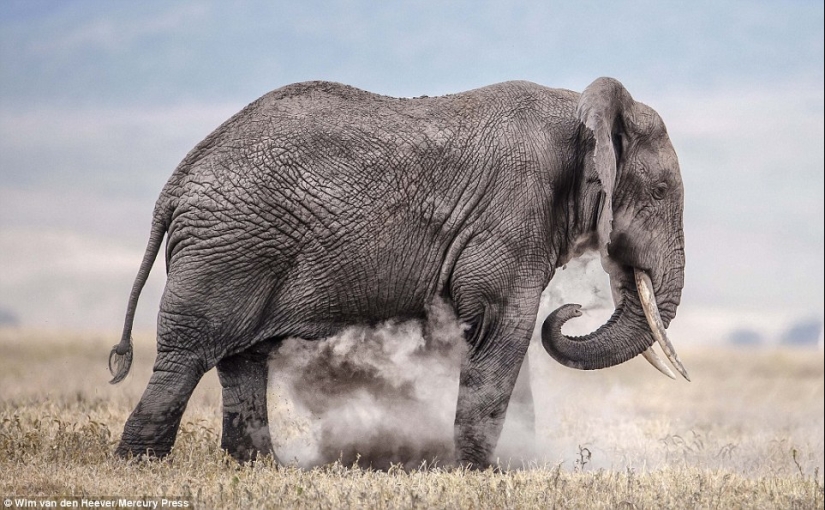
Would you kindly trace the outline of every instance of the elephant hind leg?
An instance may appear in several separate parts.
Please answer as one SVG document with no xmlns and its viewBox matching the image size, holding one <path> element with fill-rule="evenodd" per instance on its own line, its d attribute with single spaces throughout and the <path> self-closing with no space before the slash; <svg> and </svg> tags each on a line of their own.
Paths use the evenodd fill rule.
<svg viewBox="0 0 825 510">
<path fill-rule="evenodd" d="M 271 456 L 276 459 L 271 440 L 267 411 L 267 386 L 268 366 L 266 354 L 250 350 L 222 359 L 217 365 L 218 376 L 223 389 L 223 424 L 221 447 L 241 463 L 253 461 L 264 456 Z"/>
<path fill-rule="evenodd" d="M 188 353 L 177 351 L 161 351 L 158 355 L 151 378 L 138 404 L 126 422 L 120 442 L 115 453 L 122 457 L 136 456 L 165 457 L 172 449 L 184 410 L 195 387 L 207 369 L 206 363 Z"/>
<path fill-rule="evenodd" d="M 184 308 L 169 298 L 169 282 L 158 318 L 157 356 L 150 380 L 138 404 L 127 420 L 116 454 L 122 457 L 135 456 L 163 457 L 170 453 L 175 441 L 182 417 L 192 393 L 204 374 L 216 364 L 204 348 L 216 334 L 210 321 L 202 316 L 181 312 Z"/>
</svg>

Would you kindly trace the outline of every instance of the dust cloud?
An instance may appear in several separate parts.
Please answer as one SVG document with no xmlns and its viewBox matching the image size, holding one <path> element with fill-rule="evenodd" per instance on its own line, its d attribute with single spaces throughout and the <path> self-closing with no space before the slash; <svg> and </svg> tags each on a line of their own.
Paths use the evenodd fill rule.
<svg viewBox="0 0 825 510">
<path fill-rule="evenodd" d="M 337 461 L 380 469 L 399 463 L 408 469 L 422 464 L 449 465 L 454 462 L 453 426 L 458 390 L 459 368 L 467 350 L 463 336 L 466 326 L 457 322 L 453 309 L 446 303 L 436 302 L 429 308 L 427 322 L 389 322 L 374 328 L 351 328 L 331 338 L 313 342 L 296 339 L 286 340 L 272 358 L 270 368 L 270 421 L 278 455 L 281 461 L 307 467 Z M 606 274 L 603 285 L 582 282 L 593 279 L 593 272 L 603 274 L 597 256 L 586 255 L 570 263 L 568 270 L 561 270 L 543 295 L 537 331 L 545 315 L 560 305 L 573 300 L 583 305 L 585 316 L 571 323 L 571 327 L 595 329 L 603 318 L 591 312 L 605 310 L 601 315 L 609 316 L 612 306 Z M 559 445 L 538 445 L 535 440 L 534 411 L 511 403 L 495 456 L 500 463 L 514 467 L 548 460 L 550 452 Z M 534 337 L 531 358 L 547 358 L 538 343 Z M 532 378 L 530 370 L 521 372 L 520 377 Z M 537 403 L 546 401 L 537 394 Z"/>
<path fill-rule="evenodd" d="M 389 322 L 374 328 L 351 328 L 331 338 L 315 342 L 292 339 L 285 341 L 271 361 L 270 369 L 275 405 L 271 406 L 270 421 L 274 437 L 286 438 L 275 448 L 281 461 L 305 467 L 341 460 L 345 464 L 386 470 L 392 464 L 401 464 L 407 468 L 417 467 L 423 462 L 444 466 L 453 462 L 453 425 L 458 389 L 459 368 L 466 351 L 463 335 L 465 327 L 458 323 L 449 305 L 438 302 L 429 308 L 427 322 Z"/>
</svg>

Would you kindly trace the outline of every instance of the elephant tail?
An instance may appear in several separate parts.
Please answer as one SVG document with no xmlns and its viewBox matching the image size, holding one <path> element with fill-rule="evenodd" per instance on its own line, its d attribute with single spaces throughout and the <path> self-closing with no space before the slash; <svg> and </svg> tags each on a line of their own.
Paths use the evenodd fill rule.
<svg viewBox="0 0 825 510">
<path fill-rule="evenodd" d="M 138 300 L 159 251 L 170 222 L 172 209 L 167 202 L 161 198 L 155 208 L 149 240 L 139 270 L 132 287 L 128 303 L 123 331 L 120 342 L 113 347 L 109 356 L 109 370 L 113 377 L 109 384 L 116 384 L 123 380 L 129 373 L 133 357 L 133 347 L 131 333 Z"/>
</svg>

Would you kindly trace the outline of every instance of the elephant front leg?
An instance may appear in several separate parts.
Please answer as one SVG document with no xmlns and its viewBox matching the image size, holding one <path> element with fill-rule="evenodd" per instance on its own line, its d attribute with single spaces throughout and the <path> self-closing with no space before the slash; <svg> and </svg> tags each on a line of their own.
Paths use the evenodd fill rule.
<svg viewBox="0 0 825 510">
<path fill-rule="evenodd" d="M 223 405 L 223 428 L 220 446 L 239 462 L 248 462 L 264 456 L 275 456 L 270 434 L 267 411 L 267 387 L 268 365 L 266 356 L 254 353 L 243 353 L 225 358 L 218 363 L 217 370 L 222 387 Z"/>
<path fill-rule="evenodd" d="M 482 469 L 490 465 L 491 459 L 501 433 L 510 398 L 518 376 L 529 342 L 529 335 L 524 327 L 520 333 L 511 328 L 507 333 L 506 328 L 500 327 L 486 335 L 478 338 L 461 370 L 459 392 L 455 424 L 455 436 L 457 460 L 460 464 Z"/>
</svg>

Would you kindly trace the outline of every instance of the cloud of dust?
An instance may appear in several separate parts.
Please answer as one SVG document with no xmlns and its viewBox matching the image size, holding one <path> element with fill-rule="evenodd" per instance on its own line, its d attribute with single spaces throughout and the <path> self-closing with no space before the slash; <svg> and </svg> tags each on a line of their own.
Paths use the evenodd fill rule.
<svg viewBox="0 0 825 510">
<path fill-rule="evenodd" d="M 388 322 L 376 328 L 353 327 L 333 337 L 317 342 L 289 339 L 278 350 L 271 362 L 270 372 L 277 395 L 271 421 L 274 439 L 286 438 L 276 449 L 282 461 L 306 467 L 338 460 L 384 470 L 393 464 L 415 467 L 426 461 L 444 465 L 453 461 L 453 425 L 458 389 L 459 368 L 467 350 L 463 337 L 465 327 L 458 323 L 451 308 L 443 303 L 436 303 L 429 309 L 427 322 Z"/>
<path fill-rule="evenodd" d="M 339 460 L 385 470 L 393 463 L 415 468 L 424 461 L 445 465 L 454 462 L 453 426 L 458 392 L 459 369 L 466 350 L 463 334 L 466 326 L 459 324 L 450 305 L 438 301 L 429 308 L 427 322 L 388 322 L 375 328 L 355 327 L 322 341 L 286 340 L 271 359 L 272 401 L 270 421 L 277 452 L 282 461 L 307 467 Z M 535 333 L 530 352 L 533 368 L 519 375 L 531 379 L 535 410 L 518 401 L 518 386 L 525 387 L 520 380 L 509 407 L 504 429 L 494 456 L 502 465 L 518 466 L 557 461 L 559 449 L 575 451 L 576 445 L 547 444 L 535 439 L 536 417 L 546 415 L 553 404 L 545 389 L 553 380 L 538 382 L 535 375 L 554 363 L 541 348 Z M 577 302 L 583 306 L 584 316 L 570 323 L 570 334 L 580 334 L 591 331 L 603 323 L 612 311 L 612 299 L 608 281 L 597 255 L 586 255 L 571 262 L 566 270 L 560 270 L 543 295 L 536 330 L 549 312 L 564 303 Z"/>
<path fill-rule="evenodd" d="M 541 323 L 548 314 L 564 304 L 576 303 L 581 305 L 583 315 L 566 323 L 562 331 L 571 335 L 580 335 L 592 332 L 606 322 L 614 310 L 614 304 L 608 276 L 602 266 L 598 252 L 587 252 L 557 270 L 549 285 L 543 292 L 534 340 L 538 340 Z"/>
</svg>

